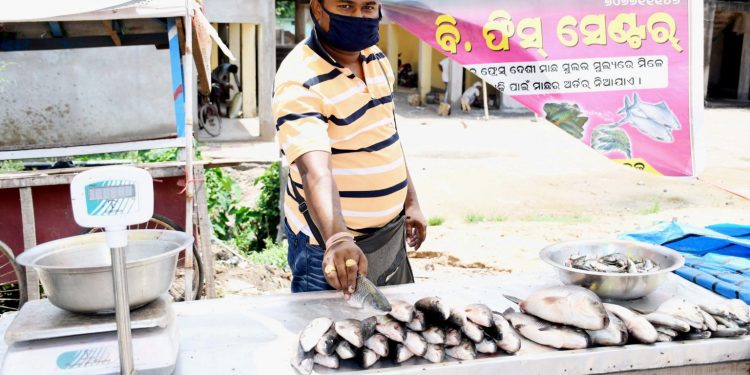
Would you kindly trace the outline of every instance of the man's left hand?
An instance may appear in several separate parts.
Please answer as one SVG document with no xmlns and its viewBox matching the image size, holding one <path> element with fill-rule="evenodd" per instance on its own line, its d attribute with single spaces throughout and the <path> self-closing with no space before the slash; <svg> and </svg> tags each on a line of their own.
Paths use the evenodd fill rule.
<svg viewBox="0 0 750 375">
<path fill-rule="evenodd" d="M 426 220 L 418 204 L 415 204 L 410 206 L 406 207 L 405 211 L 406 217 L 406 230 L 407 244 L 416 250 L 418 250 L 426 237 L 426 231 L 427 225 Z"/>
</svg>

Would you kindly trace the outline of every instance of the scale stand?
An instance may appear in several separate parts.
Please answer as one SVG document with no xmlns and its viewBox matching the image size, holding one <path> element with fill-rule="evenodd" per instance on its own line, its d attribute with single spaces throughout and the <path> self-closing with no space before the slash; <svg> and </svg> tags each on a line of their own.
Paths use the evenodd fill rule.
<svg viewBox="0 0 750 375">
<path fill-rule="evenodd" d="M 135 373 L 130 322 L 130 309 L 128 297 L 127 276 L 125 250 L 128 244 L 127 225 L 138 224 L 148 221 L 153 216 L 153 181 L 150 173 L 142 169 L 128 166 L 112 166 L 87 170 L 75 176 L 71 183 L 71 196 L 75 222 L 84 227 L 104 227 L 106 241 L 111 253 L 117 331 L 121 373 L 127 375 L 131 375 Z"/>
</svg>

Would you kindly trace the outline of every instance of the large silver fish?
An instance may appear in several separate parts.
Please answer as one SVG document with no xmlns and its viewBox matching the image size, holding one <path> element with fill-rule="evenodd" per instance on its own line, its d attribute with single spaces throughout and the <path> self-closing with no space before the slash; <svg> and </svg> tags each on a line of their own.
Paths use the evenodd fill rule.
<svg viewBox="0 0 750 375">
<path fill-rule="evenodd" d="M 357 357 L 357 360 L 361 367 L 365 368 L 365 369 L 369 368 L 375 364 L 381 357 L 373 351 L 367 348 L 363 348 L 359 353 Z"/>
<path fill-rule="evenodd" d="M 297 348 L 294 355 L 291 360 L 291 364 L 293 368 L 303 375 L 308 375 L 312 373 L 314 365 L 314 357 L 315 353 L 312 351 L 305 351 L 302 347 L 301 343 L 297 343 Z"/>
<path fill-rule="evenodd" d="M 335 351 L 338 356 L 343 360 L 350 359 L 355 357 L 357 352 L 354 347 L 352 347 L 347 341 L 343 340 L 338 343 Z"/>
<path fill-rule="evenodd" d="M 700 307 L 682 298 L 671 298 L 660 305 L 657 309 L 657 311 L 675 316 L 684 320 L 694 328 L 699 330 L 703 327 L 705 319 L 703 315 Z"/>
<path fill-rule="evenodd" d="M 339 358 L 335 355 L 329 355 L 331 356 L 321 354 L 317 352 L 314 357 L 314 363 L 330 369 L 338 369 L 340 366 L 340 362 Z"/>
<path fill-rule="evenodd" d="M 590 346 L 591 340 L 586 332 L 582 330 L 556 324 L 541 320 L 531 315 L 516 312 L 511 309 L 502 314 L 520 334 L 526 338 L 539 344 L 559 349 L 584 349 Z"/>
<path fill-rule="evenodd" d="M 691 327 L 686 321 L 682 319 L 666 313 L 656 311 L 642 316 L 645 318 L 651 323 L 656 326 L 657 325 L 666 327 L 676 331 L 683 332 L 689 332 Z"/>
<path fill-rule="evenodd" d="M 466 318 L 478 325 L 486 328 L 491 327 L 493 323 L 492 310 L 484 304 L 473 304 L 466 306 L 464 310 Z"/>
<path fill-rule="evenodd" d="M 604 306 L 608 312 L 610 312 L 622 320 L 627 328 L 629 333 L 635 338 L 644 343 L 651 344 L 657 341 L 658 337 L 658 333 L 654 327 L 646 318 L 627 308 L 617 305 L 605 303 Z"/>
<path fill-rule="evenodd" d="M 529 295 L 525 300 L 519 302 L 521 311 L 550 322 L 562 324 L 588 330 L 600 330 L 608 325 L 608 316 L 599 297 L 591 291 L 583 287 L 568 285 L 551 287 L 538 290 Z M 517 298 L 506 296 L 511 301 L 518 302 Z"/>
<path fill-rule="evenodd" d="M 423 357 L 429 361 L 433 363 L 440 363 L 444 361 L 445 355 L 445 350 L 443 346 L 434 344 L 428 344 L 427 349 Z"/>
<path fill-rule="evenodd" d="M 377 321 L 376 330 L 383 335 L 389 339 L 393 341 L 402 343 L 406 338 L 406 330 L 401 322 L 394 319 L 387 315 L 377 316 Z"/>
<path fill-rule="evenodd" d="M 302 331 L 299 340 L 301 347 L 304 352 L 308 352 L 312 350 L 327 331 L 332 327 L 333 323 L 331 319 L 324 317 L 313 319 Z"/>
<path fill-rule="evenodd" d="M 365 277 L 358 275 L 357 278 L 355 291 L 346 302 L 353 307 L 380 314 L 391 313 L 392 308 L 388 300 L 376 286 L 369 280 Z"/>
<path fill-rule="evenodd" d="M 323 355 L 327 356 L 331 356 L 335 351 L 339 340 L 338 335 L 332 326 L 321 338 L 315 348 L 316 352 Z"/>
<path fill-rule="evenodd" d="M 390 302 L 392 309 L 390 315 L 395 319 L 405 323 L 410 323 L 414 318 L 414 305 L 409 303 L 402 300 L 391 300 Z"/>
<path fill-rule="evenodd" d="M 357 348 L 361 348 L 364 344 L 365 339 L 363 335 L 362 329 L 362 325 L 360 321 L 355 319 L 348 319 L 344 320 L 335 322 L 334 327 L 336 333 L 342 338 L 347 341 L 352 345 Z"/>
<path fill-rule="evenodd" d="M 455 346 L 449 347 L 445 349 L 445 354 L 450 357 L 460 360 L 471 360 L 476 359 L 477 353 L 473 342 L 469 340 L 463 339 L 460 344 Z"/>
<path fill-rule="evenodd" d="M 517 352 L 521 349 L 522 342 L 520 336 L 510 324 L 501 314 L 493 313 L 493 321 L 495 328 L 499 334 L 500 339 L 496 339 L 496 343 L 499 348 L 510 354 L 513 354 Z"/>
<path fill-rule="evenodd" d="M 427 349 L 427 343 L 425 339 L 422 335 L 418 333 L 413 331 L 407 330 L 406 337 L 404 341 L 404 345 L 414 354 L 418 356 L 423 356 Z"/>
<path fill-rule="evenodd" d="M 637 93 L 634 93 L 632 101 L 626 96 L 624 100 L 624 106 L 618 113 L 626 116 L 619 123 L 621 124 L 628 123 L 640 132 L 648 137 L 657 141 L 670 143 L 674 141 L 673 131 L 681 129 L 681 124 L 669 107 L 664 101 L 655 104 L 641 101 Z"/>
<path fill-rule="evenodd" d="M 609 323 L 604 329 L 592 331 L 588 330 L 586 331 L 594 344 L 604 346 L 621 346 L 626 344 L 629 336 L 627 328 L 622 320 L 618 318 L 614 314 L 608 313 Z"/>
<path fill-rule="evenodd" d="M 389 353 L 388 349 L 389 349 L 388 339 L 381 334 L 373 334 L 365 343 L 365 347 L 371 350 L 381 357 L 387 357 Z"/>
<path fill-rule="evenodd" d="M 451 312 L 450 309 L 444 301 L 438 297 L 426 297 L 419 300 L 415 303 L 415 308 L 423 313 L 428 324 L 439 324 L 445 322 L 449 317 Z"/>
</svg>

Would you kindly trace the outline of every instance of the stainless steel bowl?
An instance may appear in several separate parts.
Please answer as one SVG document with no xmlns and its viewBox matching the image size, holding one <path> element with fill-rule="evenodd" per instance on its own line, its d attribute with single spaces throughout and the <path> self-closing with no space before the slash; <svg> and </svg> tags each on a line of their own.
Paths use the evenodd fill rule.
<svg viewBox="0 0 750 375">
<path fill-rule="evenodd" d="M 633 241 L 603 240 L 585 240 L 559 243 L 544 248 L 540 253 L 541 259 L 556 268 L 560 280 L 565 284 L 579 285 L 588 288 L 601 297 L 613 299 L 629 300 L 643 297 L 654 291 L 666 278 L 668 274 L 684 265 L 684 258 L 677 252 L 666 247 Z M 624 255 L 649 259 L 660 267 L 660 271 L 636 274 L 622 274 L 587 271 L 565 266 L 566 262 L 571 256 L 581 256 L 586 255 L 598 257 L 613 253 L 619 253 Z"/>
<path fill-rule="evenodd" d="M 95 233 L 61 239 L 42 244 L 25 251 L 15 259 L 22 265 L 35 269 L 38 273 L 46 295 L 55 306 L 75 313 L 112 313 L 115 306 L 110 251 L 105 241 L 105 233 Z M 133 230 L 128 233 L 129 244 L 125 252 L 126 257 L 129 304 L 131 309 L 139 307 L 155 300 L 169 289 L 174 275 L 179 252 L 192 245 L 193 237 L 183 232 L 164 230 Z"/>
</svg>

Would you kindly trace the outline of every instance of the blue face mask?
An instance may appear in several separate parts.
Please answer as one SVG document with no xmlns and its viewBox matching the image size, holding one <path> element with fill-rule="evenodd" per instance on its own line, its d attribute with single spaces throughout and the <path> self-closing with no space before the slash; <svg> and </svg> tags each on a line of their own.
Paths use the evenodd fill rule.
<svg viewBox="0 0 750 375">
<path fill-rule="evenodd" d="M 379 24 L 382 18 L 382 11 L 378 19 L 344 16 L 332 13 L 326 9 L 321 2 L 321 6 L 329 17 L 329 31 L 324 31 L 317 20 L 312 16 L 316 33 L 320 40 L 333 47 L 344 51 L 355 52 L 361 51 L 377 44 L 379 40 Z"/>
</svg>

